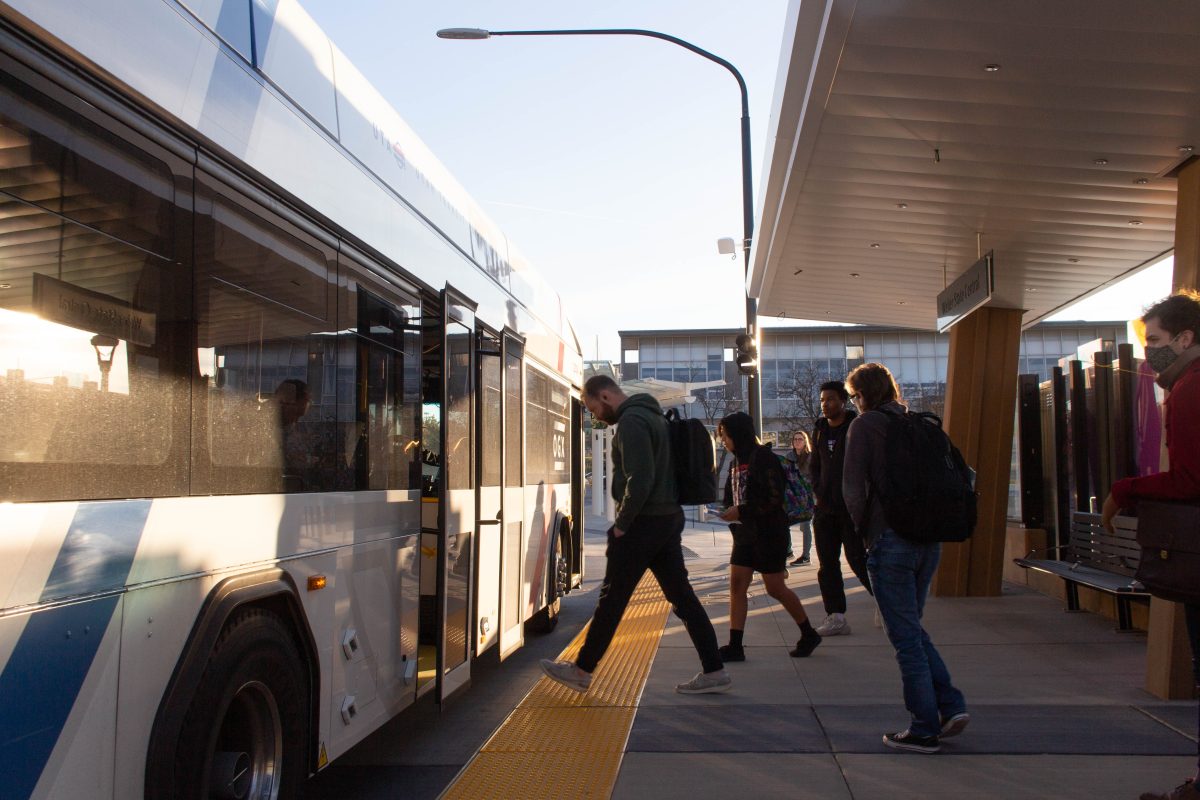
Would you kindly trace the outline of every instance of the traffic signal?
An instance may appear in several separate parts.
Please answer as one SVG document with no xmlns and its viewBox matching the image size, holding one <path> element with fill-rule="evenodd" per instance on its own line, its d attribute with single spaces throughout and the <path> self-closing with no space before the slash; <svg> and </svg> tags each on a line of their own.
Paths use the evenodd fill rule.
<svg viewBox="0 0 1200 800">
<path fill-rule="evenodd" d="M 739 334 L 735 339 L 735 360 L 739 373 L 743 375 L 755 375 L 758 364 L 758 355 L 756 343 L 754 337 L 748 334 Z"/>
</svg>

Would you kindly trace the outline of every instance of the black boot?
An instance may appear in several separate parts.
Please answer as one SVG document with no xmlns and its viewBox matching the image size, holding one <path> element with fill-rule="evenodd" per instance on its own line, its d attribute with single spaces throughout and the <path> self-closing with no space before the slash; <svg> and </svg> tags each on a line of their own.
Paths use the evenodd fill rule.
<svg viewBox="0 0 1200 800">
<path fill-rule="evenodd" d="M 724 663 L 737 662 L 742 662 L 746 660 L 744 649 L 742 645 L 728 644 L 719 648 L 719 653 Z"/>
<path fill-rule="evenodd" d="M 799 639 L 794 650 L 790 651 L 791 657 L 801 658 L 810 656 L 822 640 L 822 636 L 814 631 L 810 634 L 807 633 Z"/>
</svg>

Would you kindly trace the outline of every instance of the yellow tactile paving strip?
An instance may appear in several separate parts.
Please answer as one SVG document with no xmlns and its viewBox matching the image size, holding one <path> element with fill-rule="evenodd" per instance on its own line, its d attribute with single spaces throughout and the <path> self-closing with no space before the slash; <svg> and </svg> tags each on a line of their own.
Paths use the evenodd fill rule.
<svg viewBox="0 0 1200 800">
<path fill-rule="evenodd" d="M 634 716 L 670 607 L 653 577 L 649 572 L 641 580 L 586 695 L 576 693 L 543 677 L 463 770 L 441 798 L 473 800 L 481 798 L 608 798 L 613 790 Z M 559 657 L 573 660 L 582 645 L 587 631 L 586 626 Z"/>
</svg>

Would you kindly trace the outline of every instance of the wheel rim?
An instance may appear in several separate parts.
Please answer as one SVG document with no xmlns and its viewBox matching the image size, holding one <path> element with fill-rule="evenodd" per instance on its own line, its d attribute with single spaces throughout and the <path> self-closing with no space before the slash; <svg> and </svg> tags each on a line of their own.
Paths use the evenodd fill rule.
<svg viewBox="0 0 1200 800">
<path fill-rule="evenodd" d="M 563 554 L 563 545 L 561 542 L 557 556 L 556 573 L 556 587 L 555 599 L 565 595 L 569 581 L 569 566 L 567 560 Z"/>
<path fill-rule="evenodd" d="M 208 797 L 214 800 L 276 800 L 279 794 L 283 735 L 278 705 L 270 688 L 257 680 L 242 686 L 233 697 L 221 721 L 210 762 L 210 776 Z"/>
</svg>

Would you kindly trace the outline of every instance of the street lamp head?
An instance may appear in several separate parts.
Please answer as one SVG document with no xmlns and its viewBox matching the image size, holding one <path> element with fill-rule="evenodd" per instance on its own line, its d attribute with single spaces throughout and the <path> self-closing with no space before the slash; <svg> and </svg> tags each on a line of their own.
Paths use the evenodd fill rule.
<svg viewBox="0 0 1200 800">
<path fill-rule="evenodd" d="M 490 38 L 491 34 L 488 30 L 473 28 L 447 28 L 438 30 L 436 35 L 440 38 L 446 39 L 463 40 L 473 40 L 486 39 Z"/>
<path fill-rule="evenodd" d="M 107 365 L 111 366 L 115 351 L 120 342 L 117 338 L 104 334 L 95 334 L 90 341 L 96 352 L 98 361 L 102 368 Z"/>
</svg>

